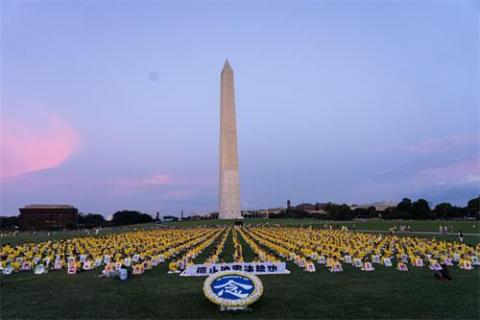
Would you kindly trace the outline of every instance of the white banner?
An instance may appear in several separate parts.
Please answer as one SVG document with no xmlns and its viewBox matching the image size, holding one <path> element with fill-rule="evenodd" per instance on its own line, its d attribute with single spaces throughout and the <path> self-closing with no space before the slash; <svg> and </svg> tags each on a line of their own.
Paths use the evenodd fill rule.
<svg viewBox="0 0 480 320">
<path fill-rule="evenodd" d="M 179 276 L 206 276 L 222 271 L 239 271 L 257 275 L 268 274 L 288 274 L 291 272 L 286 269 L 286 262 L 271 262 L 251 263 L 247 263 L 233 263 L 211 264 L 197 264 L 189 266 Z"/>
</svg>

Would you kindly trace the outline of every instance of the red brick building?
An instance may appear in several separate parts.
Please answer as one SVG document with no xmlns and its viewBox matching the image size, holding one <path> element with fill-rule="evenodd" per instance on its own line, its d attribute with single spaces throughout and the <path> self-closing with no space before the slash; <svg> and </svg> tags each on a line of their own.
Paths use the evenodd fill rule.
<svg viewBox="0 0 480 320">
<path fill-rule="evenodd" d="M 20 208 L 19 225 L 20 229 L 27 230 L 52 229 L 57 229 L 70 228 L 74 227 L 77 221 L 78 209 L 72 206 L 66 205 L 29 205 L 22 208 Z"/>
</svg>

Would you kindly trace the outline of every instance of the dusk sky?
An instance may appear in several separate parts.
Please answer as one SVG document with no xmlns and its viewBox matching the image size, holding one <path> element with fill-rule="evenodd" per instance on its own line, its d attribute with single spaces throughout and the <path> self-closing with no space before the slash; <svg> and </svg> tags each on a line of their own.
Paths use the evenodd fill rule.
<svg viewBox="0 0 480 320">
<path fill-rule="evenodd" d="M 1 13 L 1 215 L 17 215 L 19 207 L 29 204 L 72 204 L 84 212 L 97 212 L 107 216 L 121 209 L 137 209 L 148 213 L 175 214 L 218 210 L 218 164 L 220 72 L 226 57 L 235 71 L 237 126 L 242 209 L 282 207 L 289 198 L 293 204 L 312 202 L 364 203 L 424 197 L 433 205 L 444 200 L 460 205 L 479 194 L 479 6 L 473 1 L 383 1 L 361 2 L 250 3 L 74 2 L 39 3 L 18 1 L 1 1 Z"/>
</svg>

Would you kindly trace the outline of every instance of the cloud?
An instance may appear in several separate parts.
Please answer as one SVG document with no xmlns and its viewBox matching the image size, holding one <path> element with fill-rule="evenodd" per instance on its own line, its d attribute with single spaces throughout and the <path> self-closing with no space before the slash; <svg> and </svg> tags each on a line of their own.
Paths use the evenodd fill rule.
<svg viewBox="0 0 480 320">
<path fill-rule="evenodd" d="M 354 195 L 369 199 L 382 199 L 400 199 L 406 196 L 412 198 L 424 198 L 435 203 L 446 201 L 464 205 L 464 203 L 480 192 L 480 158 L 477 154 L 455 160 L 449 159 L 442 159 L 438 156 L 427 156 L 426 160 L 413 162 L 399 167 L 395 170 L 382 171 L 373 176 L 368 179 L 369 184 L 365 186 L 362 190 L 356 190 Z"/>
<path fill-rule="evenodd" d="M 146 178 L 134 179 L 127 179 L 119 181 L 118 185 L 123 188 L 128 189 L 134 189 L 154 187 L 158 186 L 167 185 L 173 183 L 173 179 L 169 175 L 161 174 L 156 174 Z"/>
<path fill-rule="evenodd" d="M 209 202 L 212 194 L 216 194 L 215 183 L 217 179 L 203 178 L 199 178 L 187 177 L 189 178 L 176 177 L 169 174 L 161 173 L 163 174 L 154 174 L 150 176 L 137 178 L 123 178 L 111 180 L 106 184 L 103 190 L 109 190 L 109 194 L 124 199 L 128 199 L 133 196 L 136 200 L 139 197 L 153 201 L 157 204 L 166 205 L 170 205 L 174 203 L 177 205 L 181 203 L 187 208 L 192 203 L 203 202 L 205 201 Z"/>
<path fill-rule="evenodd" d="M 414 153 L 423 154 L 427 154 L 440 152 L 449 151 L 462 146 L 478 145 L 480 141 L 480 136 L 477 134 L 461 134 L 459 135 L 453 135 L 445 137 L 421 141 L 415 144 L 407 146 L 401 146 L 399 149 L 403 151 Z"/>
<path fill-rule="evenodd" d="M 476 157 L 470 159 L 459 161 L 445 166 L 425 169 L 420 172 L 422 174 L 435 180 L 441 181 L 444 184 L 454 184 L 469 183 L 479 181 L 480 175 L 480 157 Z"/>
<path fill-rule="evenodd" d="M 480 193 L 480 190 L 477 183 L 466 183 L 462 184 L 440 184 L 427 186 L 411 193 L 405 195 L 410 198 L 415 199 L 422 198 L 426 199 L 430 202 L 432 206 L 442 202 L 449 202 L 455 205 L 464 206 L 473 198 L 478 197 Z"/>
<path fill-rule="evenodd" d="M 168 174 L 162 174 L 154 174 L 150 176 L 141 178 L 127 178 L 117 179 L 110 181 L 110 184 L 123 191 L 130 191 L 138 189 L 153 188 L 163 186 L 175 187 L 169 190 L 171 196 L 185 196 L 190 193 L 190 190 L 208 190 L 215 186 L 216 179 L 181 178 L 175 177 L 175 178 Z"/>
<path fill-rule="evenodd" d="M 167 192 L 165 195 L 166 198 L 173 199 L 188 199 L 193 194 L 192 190 L 174 190 Z"/>
<path fill-rule="evenodd" d="M 37 118 L 38 121 L 35 123 L 4 117 L 0 121 L 0 130 L 1 138 L 0 142 L 1 162 L 1 173 L 0 177 L 2 180 L 33 172 L 54 168 L 60 166 L 78 150 L 79 146 L 79 135 L 77 131 L 64 120 L 54 114 L 49 116 Z"/>
<path fill-rule="evenodd" d="M 445 184 L 454 183 L 467 183 L 477 179 L 480 165 L 479 150 L 480 135 L 476 133 L 460 134 L 434 139 L 424 140 L 408 146 L 394 147 L 396 151 L 403 151 L 403 154 L 396 154 L 396 158 L 389 163 L 389 167 L 382 167 L 383 170 L 378 171 L 372 174 L 368 179 L 369 183 L 387 182 L 389 181 L 397 184 L 401 182 L 410 183 L 417 185 L 423 185 L 438 184 L 442 182 Z"/>
<path fill-rule="evenodd" d="M 478 174 L 468 174 L 465 178 L 465 182 L 469 183 L 472 182 L 480 182 L 480 175 Z"/>
</svg>

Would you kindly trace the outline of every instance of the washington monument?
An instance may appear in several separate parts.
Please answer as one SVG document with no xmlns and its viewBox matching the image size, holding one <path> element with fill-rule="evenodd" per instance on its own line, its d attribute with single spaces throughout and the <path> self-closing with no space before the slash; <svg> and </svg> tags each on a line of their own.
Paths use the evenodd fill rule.
<svg viewBox="0 0 480 320">
<path fill-rule="evenodd" d="M 236 122 L 235 107 L 234 84 L 234 78 L 233 71 L 228 61 L 226 60 L 221 73 L 220 122 L 220 150 L 219 173 L 219 219 L 235 219 L 241 217 L 240 202 L 240 193 L 237 146 Z"/>
</svg>

